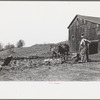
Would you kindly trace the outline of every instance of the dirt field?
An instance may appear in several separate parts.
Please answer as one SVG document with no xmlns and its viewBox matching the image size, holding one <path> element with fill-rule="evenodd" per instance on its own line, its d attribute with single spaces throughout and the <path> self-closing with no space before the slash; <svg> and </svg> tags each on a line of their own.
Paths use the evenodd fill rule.
<svg viewBox="0 0 100 100">
<path fill-rule="evenodd" d="M 9 67 L 9 66 L 2 67 L 4 68 L 0 70 L 0 80 L 3 81 L 99 81 L 100 79 L 100 52 L 99 54 L 93 55 L 90 56 L 91 62 L 85 63 L 81 64 L 83 63 L 78 63 L 74 64 L 70 63 L 57 64 L 47 65 L 40 63 L 43 61 L 39 59 L 35 61 L 36 60 L 32 60 L 32 61 L 36 62 L 31 64 L 32 65 L 27 65 L 27 63 L 21 63 L 20 65 L 16 66 L 13 65 Z"/>
</svg>

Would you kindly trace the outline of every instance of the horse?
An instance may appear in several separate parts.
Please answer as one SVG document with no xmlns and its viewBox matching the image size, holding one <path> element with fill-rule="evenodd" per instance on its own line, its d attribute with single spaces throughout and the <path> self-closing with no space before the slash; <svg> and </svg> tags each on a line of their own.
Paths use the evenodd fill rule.
<svg viewBox="0 0 100 100">
<path fill-rule="evenodd" d="M 67 44 L 60 44 L 58 47 L 58 53 L 59 53 L 62 60 L 63 60 L 62 63 L 66 61 L 65 60 L 68 60 L 69 50 L 69 45 Z M 67 55 L 67 59 L 66 58 Z"/>
<path fill-rule="evenodd" d="M 60 44 L 56 46 L 52 46 L 50 49 L 50 50 L 52 53 L 52 57 L 58 58 L 57 57 L 59 58 L 60 56 L 61 60 L 64 60 L 65 61 L 66 60 L 66 56 L 67 56 L 67 60 L 68 60 L 69 50 L 69 45 L 67 44 Z M 62 61 L 62 62 L 63 62 L 64 61 Z"/>
</svg>

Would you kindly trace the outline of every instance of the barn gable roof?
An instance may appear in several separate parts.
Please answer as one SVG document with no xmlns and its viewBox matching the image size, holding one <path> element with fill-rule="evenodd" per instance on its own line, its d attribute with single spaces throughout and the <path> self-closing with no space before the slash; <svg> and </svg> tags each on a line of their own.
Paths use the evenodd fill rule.
<svg viewBox="0 0 100 100">
<path fill-rule="evenodd" d="M 81 15 L 76 15 L 68 27 L 69 28 L 76 18 L 81 18 L 87 21 L 95 23 L 100 24 L 100 18 L 98 17 L 85 16 Z"/>
</svg>

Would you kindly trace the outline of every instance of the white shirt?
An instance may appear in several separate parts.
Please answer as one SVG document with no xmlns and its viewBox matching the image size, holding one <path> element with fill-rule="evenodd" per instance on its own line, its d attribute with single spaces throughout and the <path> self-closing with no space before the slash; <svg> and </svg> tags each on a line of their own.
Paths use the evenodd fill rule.
<svg viewBox="0 0 100 100">
<path fill-rule="evenodd" d="M 80 46 L 85 47 L 86 46 L 86 42 L 90 43 L 90 41 L 86 39 L 83 38 L 80 43 Z"/>
</svg>

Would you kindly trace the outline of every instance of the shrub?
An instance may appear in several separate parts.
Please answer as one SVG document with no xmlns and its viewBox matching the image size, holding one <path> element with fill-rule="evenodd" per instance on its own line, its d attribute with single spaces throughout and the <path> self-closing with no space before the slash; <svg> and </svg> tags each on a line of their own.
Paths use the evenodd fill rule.
<svg viewBox="0 0 100 100">
<path fill-rule="evenodd" d="M 19 48 L 24 46 L 25 44 L 24 40 L 19 40 L 17 43 L 17 47 Z"/>
<path fill-rule="evenodd" d="M 8 43 L 5 47 L 6 51 L 7 49 L 11 49 L 15 48 L 14 44 L 12 44 Z"/>
</svg>

